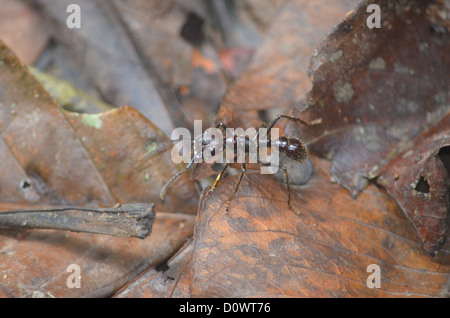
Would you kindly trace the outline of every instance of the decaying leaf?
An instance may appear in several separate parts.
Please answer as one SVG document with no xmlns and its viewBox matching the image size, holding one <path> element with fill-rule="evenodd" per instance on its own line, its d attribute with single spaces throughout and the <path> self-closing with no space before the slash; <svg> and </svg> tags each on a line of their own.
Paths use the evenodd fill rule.
<svg viewBox="0 0 450 318">
<path fill-rule="evenodd" d="M 157 209 L 169 212 L 189 212 L 193 214 L 196 210 L 195 187 L 186 176 L 179 180 L 167 198 L 165 205 L 160 207 L 159 190 L 168 180 L 168 176 L 176 173 L 180 169 L 171 162 L 169 152 L 144 160 L 144 156 L 157 144 L 165 140 L 163 133 L 136 111 L 127 107 L 100 114 L 80 114 L 63 111 L 48 95 L 42 87 L 7 48 L 1 44 L 0 89 L 1 96 L 0 119 L 0 154 L 2 158 L 0 195 L 4 201 L 48 204 L 113 205 L 117 203 L 150 202 L 158 204 Z"/>
<path fill-rule="evenodd" d="M 23 63 L 30 64 L 35 63 L 49 41 L 50 35 L 44 24 L 41 16 L 32 10 L 25 1 L 3 0 L 0 9 L 0 39 L 8 45 L 19 57 Z"/>
<path fill-rule="evenodd" d="M 114 107 L 88 94 L 81 90 L 76 88 L 70 83 L 47 73 L 41 71 L 34 67 L 30 66 L 29 68 L 32 74 L 43 86 L 48 93 L 53 97 L 60 106 L 69 111 L 81 113 L 98 113 L 107 111 L 112 109 Z"/>
<path fill-rule="evenodd" d="M 77 114 L 64 111 L 54 101 L 8 48 L 0 41 L 0 193 L 3 202 L 10 202 L 1 210 L 9 209 L 11 203 L 24 203 L 37 205 L 74 205 L 93 206 L 112 205 L 116 203 L 155 202 L 158 210 L 151 236 L 145 240 L 79 233 L 73 233 L 45 230 L 20 232 L 2 230 L 0 234 L 0 294 L 9 297 L 45 297 L 108 296 L 147 268 L 158 264 L 177 251 L 187 238 L 192 236 L 194 221 L 193 215 L 158 212 L 180 212 L 195 213 L 197 206 L 196 189 L 186 176 L 182 177 L 168 194 L 167 201 L 163 204 L 159 198 L 160 187 L 180 168 L 173 164 L 168 153 L 143 160 L 145 154 L 166 138 L 158 129 L 134 109 L 127 107 L 100 114 Z M 65 268 L 74 263 L 79 265 L 85 279 L 81 289 L 68 289 L 66 283 L 68 273 Z"/>
<path fill-rule="evenodd" d="M 84 78 L 91 88 L 95 87 L 110 104 L 120 107 L 126 105 L 132 106 L 149 120 L 158 121 L 158 128 L 168 135 L 175 128 L 168 109 L 158 91 L 156 84 L 146 71 L 145 67 L 134 47 L 133 43 L 127 35 L 127 31 L 120 21 L 120 17 L 114 8 L 109 2 L 82 0 L 76 3 L 83 8 L 83 20 L 87 24 L 74 32 L 66 26 L 67 15 L 66 10 L 72 2 L 67 0 L 63 0 L 55 2 L 50 0 L 38 0 L 48 21 L 51 21 L 56 24 L 53 29 L 54 35 L 63 45 L 58 49 L 63 50 L 65 59 L 61 66 L 63 70 L 68 68 L 67 64 L 71 66 L 71 71 L 81 73 L 80 77 Z"/>
<path fill-rule="evenodd" d="M 202 196 L 195 232 L 193 256 L 190 263 L 191 277 L 191 296 L 204 297 L 430 297 L 448 294 L 447 282 L 450 263 L 448 245 L 433 259 L 422 250 L 420 241 L 414 229 L 393 200 L 382 190 L 371 184 L 355 201 L 344 188 L 336 184 L 330 184 L 329 162 L 313 158 L 316 174 L 307 185 L 295 192 L 294 206 L 303 212 L 299 217 L 287 208 L 287 196 L 285 187 L 272 176 L 250 175 L 245 177 L 231 204 L 229 214 L 225 213 L 225 203 L 238 179 L 230 177 L 221 183 L 211 196 Z M 367 287 L 366 281 L 369 275 L 366 270 L 371 263 L 380 266 L 382 276 L 380 289 Z"/>
<path fill-rule="evenodd" d="M 147 271 L 128 284 L 116 294 L 113 296 L 119 298 L 156 298 L 179 297 L 183 298 L 190 297 L 190 288 L 189 290 L 190 278 L 189 261 L 192 254 L 192 245 L 190 241 L 177 252 L 167 263 L 151 268 Z"/>
<path fill-rule="evenodd" d="M 432 255 L 436 254 L 447 239 L 450 205 L 450 166 L 449 155 L 450 145 L 450 112 L 437 124 L 414 140 L 414 144 L 407 150 L 397 155 L 381 174 L 377 182 L 384 186 L 396 200 L 400 206 L 417 229 L 425 250 Z"/>
<path fill-rule="evenodd" d="M 192 236 L 195 219 L 190 215 L 157 212 L 151 235 L 147 239 L 143 240 L 132 238 L 121 238 L 95 234 L 75 233 L 69 233 L 61 231 L 43 230 L 21 233 L 3 230 L 0 234 L 0 297 L 106 297 L 110 295 L 148 268 L 164 262 L 168 255 L 172 255 L 183 245 L 188 237 Z M 81 278 L 81 288 L 67 288 L 67 281 L 73 271 L 68 272 L 67 267 L 73 263 L 79 266 Z"/>
<path fill-rule="evenodd" d="M 447 55 L 450 50 L 450 36 L 442 21 L 436 18 L 440 10 L 444 10 L 444 3 L 440 1 L 421 1 L 399 2 L 387 0 L 375 3 L 381 7 L 382 25 L 380 29 L 367 28 L 367 7 L 373 1 L 364 1 L 358 9 L 336 28 L 321 45 L 311 60 L 310 75 L 313 81 L 313 88 L 308 97 L 294 113 L 307 120 L 321 119 L 322 125 L 295 128 L 287 131 L 299 130 L 312 151 L 331 160 L 333 179 L 350 190 L 354 198 L 367 186 L 369 180 L 376 178 L 383 169 L 393 170 L 389 166 L 392 159 L 400 152 L 412 153 L 427 151 L 435 153 L 436 149 L 415 149 L 411 145 L 411 140 L 427 128 L 436 124 L 449 110 L 449 77 L 444 75 L 450 72 L 450 62 Z M 438 207 L 417 205 L 407 208 L 403 197 L 395 196 L 418 229 L 424 242 L 424 247 L 430 254 L 435 254 L 447 236 L 448 215 L 446 211 L 448 203 L 447 187 L 444 175 L 438 175 L 446 170 L 442 168 L 435 177 L 443 181 L 432 190 L 442 194 L 433 200 L 439 201 Z M 392 178 L 381 183 L 394 192 L 403 191 L 419 181 L 407 175 L 396 181 L 395 188 L 404 190 L 393 190 Z M 429 221 L 417 220 L 417 214 Z"/>
<path fill-rule="evenodd" d="M 180 6 L 174 5 L 173 1 L 166 1 L 162 3 L 158 1 L 124 0 L 113 0 L 115 6 L 135 39 L 145 58 L 151 65 L 153 71 L 157 73 L 157 77 L 161 82 L 170 87 L 177 87 L 181 85 L 190 85 L 192 81 L 192 66 L 191 61 L 192 57 L 193 47 L 180 36 L 179 33 L 185 20 L 186 13 Z M 172 62 L 177 60 L 177 64 Z"/>
<path fill-rule="evenodd" d="M 450 49 L 450 34 L 432 19 L 437 7 L 443 7 L 443 1 L 383 1 L 363 1 L 357 10 L 344 21 L 331 33 L 314 54 L 310 66 L 310 76 L 313 82 L 313 88 L 307 99 L 295 113 L 306 120 L 322 119 L 322 125 L 295 128 L 314 151 L 332 161 L 332 176 L 337 182 L 350 190 L 353 197 L 357 196 L 367 185 L 369 180 L 375 178 L 396 154 L 408 147 L 410 140 L 438 121 L 449 109 L 449 97 L 450 77 L 445 75 L 450 73 L 450 62 L 448 58 Z M 377 4 L 381 10 L 381 28 L 369 28 L 366 23 L 369 16 L 367 9 L 369 4 Z"/>
</svg>

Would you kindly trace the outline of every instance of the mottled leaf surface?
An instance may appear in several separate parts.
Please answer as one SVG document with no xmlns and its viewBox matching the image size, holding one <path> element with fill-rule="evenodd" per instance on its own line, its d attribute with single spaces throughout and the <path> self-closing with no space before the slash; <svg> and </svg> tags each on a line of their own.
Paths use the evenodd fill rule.
<svg viewBox="0 0 450 318">
<path fill-rule="evenodd" d="M 231 204 L 230 212 L 225 214 L 225 202 L 231 193 L 237 178 L 227 178 L 211 195 L 202 197 L 195 232 L 194 249 L 191 261 L 191 295 L 201 297 L 428 297 L 448 295 L 448 275 L 450 263 L 448 245 L 433 259 L 421 247 L 421 242 L 412 226 L 392 198 L 381 189 L 371 184 L 355 201 L 340 185 L 330 183 L 329 164 L 326 160 L 313 159 L 317 173 L 306 186 L 295 191 L 294 207 L 303 212 L 299 217 L 287 208 L 287 195 L 285 187 L 272 176 L 253 175 L 245 177 Z M 370 274 L 365 272 L 370 264 L 378 264 L 381 270 L 381 289 L 369 289 L 365 282 Z"/>
<path fill-rule="evenodd" d="M 449 58 L 450 44 L 449 31 L 442 27 L 444 22 L 434 19 L 445 4 L 438 1 L 397 1 L 386 0 L 376 2 L 381 8 L 382 23 L 381 28 L 367 28 L 367 7 L 374 1 L 365 1 L 323 41 L 311 60 L 310 75 L 314 84 L 306 102 L 293 112 L 307 120 L 322 120 L 322 125 L 297 128 L 312 150 L 332 161 L 332 177 L 339 183 L 350 190 L 353 197 L 359 194 L 367 185 L 369 180 L 375 178 L 397 153 L 407 148 L 411 140 L 431 125 L 435 124 L 449 109 L 448 97 L 450 64 Z"/>
<path fill-rule="evenodd" d="M 185 175 L 173 188 L 164 204 L 159 199 L 160 188 L 179 168 L 172 163 L 169 153 L 163 153 L 154 158 L 142 158 L 158 143 L 166 140 L 163 134 L 152 124 L 134 109 L 127 107 L 100 114 L 75 114 L 62 110 L 8 48 L 0 43 L 0 210 L 14 209 L 11 204 L 25 204 L 29 207 L 44 205 L 64 205 L 103 206 L 118 203 L 155 202 L 159 211 L 195 213 L 197 205 L 196 188 Z M 22 232 L 2 230 L 0 234 L 0 294 L 10 297 L 49 297 L 108 296 L 147 268 L 160 263 L 174 253 L 192 235 L 194 220 L 193 215 L 158 212 L 151 236 L 145 240 L 53 231 L 30 231 Z M 65 283 L 69 274 L 65 269 L 71 264 L 79 264 L 84 278 L 81 289 L 69 289 Z"/>
<path fill-rule="evenodd" d="M 432 255 L 436 255 L 448 236 L 448 228 L 450 204 L 450 163 L 449 159 L 450 141 L 450 114 L 447 114 L 442 120 L 415 139 L 412 147 L 396 156 L 380 175 L 378 183 L 384 186 L 393 196 L 417 229 L 423 243 L 424 249 Z"/>
</svg>

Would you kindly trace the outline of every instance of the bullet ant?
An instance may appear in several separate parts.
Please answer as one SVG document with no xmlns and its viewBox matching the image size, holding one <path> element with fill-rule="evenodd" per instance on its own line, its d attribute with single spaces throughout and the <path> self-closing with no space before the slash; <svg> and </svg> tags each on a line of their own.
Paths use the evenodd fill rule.
<svg viewBox="0 0 450 318">
<path fill-rule="evenodd" d="M 256 143 L 257 147 L 264 146 L 270 149 L 274 145 L 278 146 L 279 152 L 284 153 L 287 157 L 300 163 L 304 163 L 308 156 L 308 150 L 302 139 L 288 136 L 279 136 L 277 140 L 272 140 L 270 132 L 278 120 L 283 118 L 298 122 L 307 125 L 320 123 L 320 120 L 309 123 L 295 117 L 283 114 L 279 114 L 268 124 L 262 123 L 257 132 L 254 140 L 260 139 L 258 143 Z M 210 138 L 203 138 L 202 134 L 192 140 L 193 145 L 199 142 L 202 151 L 196 151 L 195 145 L 191 160 L 184 169 L 171 178 L 161 190 L 160 196 L 163 201 L 166 192 L 171 183 L 181 175 L 186 172 L 193 166 L 197 159 L 202 159 L 203 152 L 206 148 L 214 154 L 216 151 L 216 146 L 220 145 L 222 150 L 232 144 L 235 156 L 237 151 L 237 144 L 242 142 L 245 146 L 245 155 L 248 155 L 251 141 L 249 137 L 245 136 L 243 140 L 239 138 L 235 135 L 230 138 L 223 138 L 222 142 L 217 142 Z M 288 193 L 288 198 L 287 203 L 290 210 L 298 215 L 301 213 L 291 206 L 291 192 L 288 172 L 286 167 L 280 163 L 278 167 L 283 171 L 284 180 Z M 231 201 L 237 191 L 244 176 L 247 171 L 246 163 L 241 163 L 241 173 L 237 182 L 234 187 L 233 191 L 226 204 L 226 211 L 228 213 Z M 216 186 L 223 178 L 230 164 L 227 162 L 216 178 L 212 186 L 209 190 L 210 193 L 215 190 Z M 171 143 L 177 142 L 181 140 L 170 140 L 170 141 L 157 147 L 158 148 L 145 156 L 161 151 Z M 269 163 L 262 162 L 258 152 L 257 163 L 264 166 L 269 166 Z M 225 124 L 221 122 L 215 128 L 227 129 L 228 128 Z M 261 137 L 259 136 L 265 127 L 266 129 Z"/>
</svg>

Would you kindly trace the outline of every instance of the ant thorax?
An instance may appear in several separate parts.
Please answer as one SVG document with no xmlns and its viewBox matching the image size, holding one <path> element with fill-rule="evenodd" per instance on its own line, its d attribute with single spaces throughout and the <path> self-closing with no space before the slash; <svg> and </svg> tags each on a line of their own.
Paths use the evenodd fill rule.
<svg viewBox="0 0 450 318">
<path fill-rule="evenodd" d="M 201 162 L 203 159 L 203 134 L 200 134 L 195 137 L 194 138 L 192 142 L 192 159 L 194 159 L 194 162 Z"/>
<path fill-rule="evenodd" d="M 223 138 L 220 132 L 220 136 L 216 133 L 212 135 L 208 129 L 202 134 L 200 134 L 195 137 L 192 142 L 192 158 L 195 163 L 204 161 L 208 162 L 212 160 L 215 161 L 216 157 L 222 153 L 223 149 Z"/>
<path fill-rule="evenodd" d="M 270 149 L 272 154 L 274 148 L 278 148 L 278 143 L 272 145 L 269 137 L 256 134 L 256 130 L 250 131 L 242 131 L 238 129 L 227 128 L 226 132 L 217 128 L 209 128 L 203 134 L 199 134 L 192 140 L 191 147 L 191 159 L 196 163 L 204 161 L 208 163 L 244 163 L 248 161 L 250 163 L 257 163 L 263 158 L 264 164 L 271 161 L 266 150 Z M 265 159 L 269 157 L 269 161 Z M 224 132 L 227 134 L 224 136 Z"/>
</svg>

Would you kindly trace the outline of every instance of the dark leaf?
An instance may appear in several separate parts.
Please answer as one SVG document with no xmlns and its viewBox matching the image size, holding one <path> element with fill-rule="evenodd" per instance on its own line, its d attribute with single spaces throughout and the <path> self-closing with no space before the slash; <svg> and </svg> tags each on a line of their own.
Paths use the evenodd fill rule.
<svg viewBox="0 0 450 318">
<path fill-rule="evenodd" d="M 407 150 L 397 155 L 392 161 L 381 173 L 378 182 L 386 188 L 395 199 L 417 229 L 423 243 L 424 249 L 432 255 L 436 254 L 447 239 L 450 205 L 450 163 L 449 159 L 450 147 L 450 114 L 447 114 L 440 122 L 414 140 L 414 144 Z"/>
<path fill-rule="evenodd" d="M 313 151 L 331 160 L 333 179 L 348 189 L 354 197 L 367 186 L 369 180 L 375 178 L 397 153 L 407 148 L 410 141 L 427 127 L 436 123 L 449 109 L 448 96 L 450 65 L 449 55 L 450 47 L 450 37 L 448 31 L 437 32 L 436 28 L 441 29 L 434 19 L 437 11 L 444 5 L 438 1 L 411 1 L 401 2 L 389 0 L 375 1 L 364 1 L 356 11 L 352 14 L 333 31 L 314 54 L 310 66 L 310 75 L 313 81 L 313 88 L 306 102 L 294 113 L 306 120 L 322 119 L 322 125 L 306 127 L 297 127 L 297 129 Z M 367 5 L 375 3 L 381 7 L 382 27 L 371 29 L 366 24 L 368 16 Z"/>
<path fill-rule="evenodd" d="M 66 23 L 67 15 L 66 10 L 71 1 L 63 0 L 55 2 L 50 0 L 39 0 L 47 20 L 55 22 L 54 29 L 56 38 L 65 46 L 57 48 L 64 51 L 62 55 L 66 58 L 60 67 L 70 73 L 78 73 L 84 79 L 83 83 L 87 86 L 96 88 L 105 99 L 111 104 L 119 107 L 127 105 L 135 108 L 148 119 L 159 122 L 157 127 L 169 135 L 174 126 L 168 110 L 153 81 L 149 75 L 123 25 L 120 21 L 120 17 L 109 2 L 83 0 L 76 2 L 82 9 L 84 27 L 74 30 L 67 28 Z"/>
</svg>

